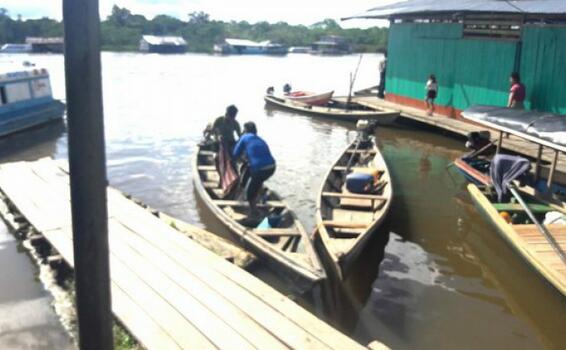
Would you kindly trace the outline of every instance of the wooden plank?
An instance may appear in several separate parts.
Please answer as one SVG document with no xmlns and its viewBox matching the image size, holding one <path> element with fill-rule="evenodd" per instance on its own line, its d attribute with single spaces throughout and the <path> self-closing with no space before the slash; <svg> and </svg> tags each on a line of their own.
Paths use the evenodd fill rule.
<svg viewBox="0 0 566 350">
<path fill-rule="evenodd" d="M 359 194 L 344 192 L 322 192 L 322 196 L 325 197 L 347 198 L 352 199 L 376 200 L 380 201 L 384 201 L 388 200 L 388 198 L 383 196 L 367 194 Z"/>
<path fill-rule="evenodd" d="M 348 222 L 346 221 L 342 222 L 338 221 L 323 221 L 322 224 L 324 226 L 336 228 L 350 228 L 363 229 L 367 229 L 368 225 L 367 223 Z"/>
<path fill-rule="evenodd" d="M 265 229 L 257 228 L 250 231 L 260 236 L 267 237 L 282 237 L 297 236 L 301 236 L 301 233 L 295 228 L 267 228 Z"/>
<path fill-rule="evenodd" d="M 525 212 L 524 208 L 518 203 L 494 203 L 493 205 L 495 209 L 499 211 L 518 212 Z M 528 204 L 529 209 L 534 213 L 544 213 L 556 210 L 551 207 L 547 205 L 543 204 Z"/>
<path fill-rule="evenodd" d="M 209 166 L 199 165 L 198 168 L 199 171 L 217 171 L 217 170 L 216 166 L 212 165 Z"/>
<path fill-rule="evenodd" d="M 354 154 L 352 153 L 361 154 L 375 154 L 377 153 L 376 150 L 372 149 L 362 150 L 354 150 L 348 149 L 350 150 L 346 150 L 346 153 Z"/>
<path fill-rule="evenodd" d="M 212 200 L 213 203 L 218 206 L 243 207 L 249 207 L 249 203 L 244 201 L 226 200 Z M 272 207 L 283 208 L 287 207 L 286 203 L 279 201 L 268 201 L 264 204 L 259 202 L 256 206 L 261 208 L 264 207 Z"/>
<path fill-rule="evenodd" d="M 216 152 L 204 150 L 199 150 L 199 155 L 208 156 L 214 156 L 218 153 Z"/>
</svg>

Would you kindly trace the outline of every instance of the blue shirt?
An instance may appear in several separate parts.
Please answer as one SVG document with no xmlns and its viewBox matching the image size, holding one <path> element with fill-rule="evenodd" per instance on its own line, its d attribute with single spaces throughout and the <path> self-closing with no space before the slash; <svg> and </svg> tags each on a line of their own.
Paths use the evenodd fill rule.
<svg viewBox="0 0 566 350">
<path fill-rule="evenodd" d="M 240 138 L 235 147 L 233 153 L 233 158 L 238 158 L 244 150 L 247 157 L 252 171 L 257 171 L 263 168 L 275 165 L 275 161 L 271 154 L 268 146 L 265 141 L 256 135 L 251 133 L 246 133 Z"/>
</svg>

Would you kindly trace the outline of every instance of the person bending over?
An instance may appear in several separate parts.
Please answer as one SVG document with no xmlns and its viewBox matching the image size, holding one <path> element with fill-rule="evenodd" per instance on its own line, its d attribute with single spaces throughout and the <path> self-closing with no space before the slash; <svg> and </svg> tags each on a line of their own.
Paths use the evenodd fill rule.
<svg viewBox="0 0 566 350">
<path fill-rule="evenodd" d="M 252 215 L 258 212 L 256 204 L 258 194 L 261 189 L 264 182 L 274 174 L 276 167 L 275 161 L 266 142 L 257 135 L 257 129 L 255 123 L 251 122 L 244 123 L 244 134 L 241 136 L 234 149 L 233 158 L 238 159 L 244 153 L 248 159 L 249 165 L 249 179 L 245 185 L 246 197 L 250 205 L 250 210 Z"/>
<path fill-rule="evenodd" d="M 240 126 L 236 118 L 238 111 L 237 107 L 233 105 L 229 105 L 226 109 L 225 115 L 217 118 L 214 122 L 212 128 L 217 138 L 221 140 L 231 153 L 236 142 L 235 139 L 235 133 L 238 137 L 241 135 L 241 131 Z"/>
</svg>

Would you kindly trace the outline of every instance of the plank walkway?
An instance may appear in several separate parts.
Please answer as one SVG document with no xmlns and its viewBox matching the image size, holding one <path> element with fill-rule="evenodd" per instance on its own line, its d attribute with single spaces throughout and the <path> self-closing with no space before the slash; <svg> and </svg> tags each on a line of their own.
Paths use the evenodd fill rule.
<svg viewBox="0 0 566 350">
<path fill-rule="evenodd" d="M 427 115 L 426 111 L 380 99 L 374 96 L 355 96 L 352 101 L 374 108 L 387 108 L 399 111 L 402 118 L 410 119 L 419 122 L 445 130 L 455 134 L 466 136 L 470 132 L 475 131 L 486 130 L 486 127 L 474 125 L 464 121 L 446 117 L 436 114 L 432 117 Z M 538 146 L 530 142 L 511 135 L 509 138 L 504 138 L 502 146 L 505 149 L 537 159 Z M 543 155 L 544 160 L 551 162 L 555 152 L 545 148 Z M 566 161 L 559 159 L 557 170 L 562 173 L 566 173 Z M 498 138 L 498 132 L 492 132 L 492 138 Z M 335 98 L 339 100 L 342 98 Z"/>
<path fill-rule="evenodd" d="M 146 349 L 358 349 L 363 347 L 317 318 L 252 275 L 219 257 L 177 231 L 110 187 L 108 197 L 112 308 L 114 314 Z M 35 162 L 20 162 L 0 165 L 0 189 L 37 230 L 41 233 L 68 263 L 73 267 L 71 215 L 68 173 L 52 159 L 43 159 Z"/>
</svg>

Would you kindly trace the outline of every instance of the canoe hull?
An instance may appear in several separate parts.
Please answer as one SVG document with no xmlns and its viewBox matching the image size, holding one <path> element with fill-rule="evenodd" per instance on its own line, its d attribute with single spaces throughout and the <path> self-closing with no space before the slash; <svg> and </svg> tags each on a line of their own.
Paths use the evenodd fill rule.
<svg viewBox="0 0 566 350">
<path fill-rule="evenodd" d="M 557 278 L 556 273 L 550 269 L 537 257 L 521 239 L 514 227 L 503 219 L 493 205 L 477 186 L 473 184 L 468 184 L 467 188 L 474 204 L 483 217 L 495 228 L 497 232 L 518 255 L 541 277 L 555 290 L 566 297 L 566 282 L 564 278 Z"/>
<path fill-rule="evenodd" d="M 386 181 L 386 185 L 381 196 L 386 199 L 384 205 L 379 208 L 365 211 L 373 216 L 370 222 L 366 224 L 365 230 L 356 237 L 351 239 L 348 245 L 348 249 L 338 253 L 333 247 L 336 237 L 331 237 L 330 230 L 327 229 L 326 224 L 330 205 L 324 202 L 324 195 L 328 189 L 328 184 L 333 173 L 342 161 L 344 156 L 354 147 L 354 143 L 348 146 L 338 159 L 332 166 L 326 176 L 319 193 L 317 200 L 317 204 L 316 219 L 318 231 L 318 241 L 319 249 L 335 275 L 341 280 L 345 280 L 351 272 L 354 264 L 359 256 L 365 249 L 367 244 L 374 235 L 379 233 L 379 229 L 387 217 L 390 209 L 393 196 L 393 190 L 392 183 L 387 166 L 376 144 L 374 139 L 371 150 L 375 155 L 369 166 L 370 168 L 383 170 L 380 180 Z"/>
<path fill-rule="evenodd" d="M 317 94 L 305 92 L 295 92 L 296 95 L 291 94 L 284 96 L 289 100 L 302 103 L 309 105 L 316 106 L 324 106 L 329 102 L 333 95 L 334 91 Z"/>
<path fill-rule="evenodd" d="M 381 125 L 392 125 L 399 116 L 398 112 L 391 110 L 372 111 L 364 110 L 347 110 L 339 108 L 310 106 L 269 95 L 265 95 L 264 99 L 267 105 L 275 106 L 284 109 L 300 113 L 329 119 L 356 122 L 361 119 L 365 119 L 374 121 Z"/>
<path fill-rule="evenodd" d="M 239 242 L 247 249 L 263 260 L 269 268 L 293 284 L 298 290 L 305 291 L 311 288 L 326 277 L 325 273 L 316 256 L 309 237 L 304 233 L 301 239 L 307 239 L 310 241 L 304 242 L 306 249 L 315 260 L 315 266 L 311 269 L 296 263 L 291 259 L 269 245 L 265 240 L 244 227 L 236 221 L 230 219 L 219 206 L 215 204 L 206 189 L 201 178 L 198 167 L 200 162 L 198 162 L 200 147 L 198 147 L 193 160 L 193 179 L 195 190 L 198 196 L 210 211 L 221 224 L 226 227 L 234 239 Z M 305 232 L 293 211 L 288 210 L 300 232 Z"/>
</svg>

